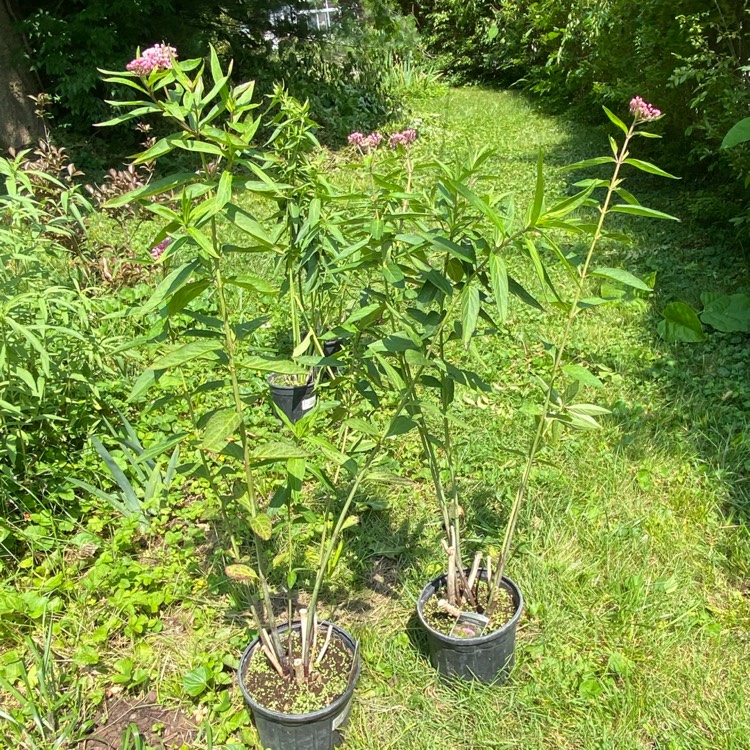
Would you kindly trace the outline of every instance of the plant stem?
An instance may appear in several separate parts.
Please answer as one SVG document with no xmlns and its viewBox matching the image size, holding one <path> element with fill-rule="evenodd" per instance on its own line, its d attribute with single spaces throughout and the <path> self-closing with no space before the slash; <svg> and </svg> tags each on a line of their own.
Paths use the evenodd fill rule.
<svg viewBox="0 0 750 750">
<path fill-rule="evenodd" d="M 244 418 L 244 407 L 240 391 L 235 352 L 235 335 L 229 320 L 229 316 L 220 264 L 220 260 L 216 258 L 213 265 L 214 275 L 223 326 L 224 336 L 235 411 L 239 419 L 239 429 L 243 453 L 243 463 L 250 513 L 254 517 L 259 513 L 254 478 L 250 458 L 249 443 Z M 261 538 L 253 530 L 252 534 L 256 555 L 259 578 L 271 637 L 275 652 L 280 661 L 284 663 L 284 654 L 276 627 L 271 596 L 266 572 L 263 547 Z M 216 234 L 215 221 L 212 219 L 212 229 L 215 248 L 216 246 Z"/>
<path fill-rule="evenodd" d="M 635 122 L 630 127 L 621 148 L 616 157 L 613 175 L 608 187 L 604 203 L 600 208 L 600 216 L 584 262 L 562 334 L 556 349 L 543 407 L 528 452 L 523 474 L 516 493 L 506 528 L 502 549 L 497 561 L 491 585 L 486 613 L 490 617 L 494 610 L 496 593 L 501 584 L 505 568 L 509 555 L 520 510 L 526 495 L 532 469 L 545 432 L 555 382 L 561 367 L 563 355 L 571 333 L 574 321 L 579 311 L 579 307 L 592 258 L 601 236 L 604 223 L 614 193 L 619 184 L 618 177 L 620 169 L 628 154 L 628 146 L 635 129 Z"/>
</svg>

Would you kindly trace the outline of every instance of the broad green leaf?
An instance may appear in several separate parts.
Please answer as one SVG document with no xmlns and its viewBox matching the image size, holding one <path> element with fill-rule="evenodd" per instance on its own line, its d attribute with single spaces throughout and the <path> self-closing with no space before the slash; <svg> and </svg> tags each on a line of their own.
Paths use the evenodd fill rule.
<svg viewBox="0 0 750 750">
<path fill-rule="evenodd" d="M 674 179 L 680 179 L 680 178 L 667 172 L 660 168 L 648 162 L 632 158 L 627 158 L 624 162 L 642 171 L 663 177 Z"/>
<path fill-rule="evenodd" d="M 462 335 L 463 344 L 468 347 L 470 341 L 476 329 L 480 307 L 480 296 L 478 287 L 474 284 L 468 284 L 462 292 L 461 309 Z"/>
<path fill-rule="evenodd" d="M 700 315 L 702 321 L 719 331 L 732 333 L 737 332 L 750 333 L 750 295 L 746 294 L 717 295 L 705 304 L 705 308 Z"/>
<path fill-rule="evenodd" d="M 216 259 L 220 258 L 220 252 L 214 245 L 210 238 L 205 235 L 202 231 L 192 226 L 187 228 L 187 233 L 190 238 L 205 252 L 208 257 Z"/>
<path fill-rule="evenodd" d="M 213 677 L 211 670 L 207 667 L 201 666 L 185 674 L 183 678 L 183 688 L 186 694 L 192 697 L 198 697 L 207 690 Z"/>
<path fill-rule="evenodd" d="M 657 329 L 660 336 L 667 341 L 674 342 L 699 342 L 704 341 L 706 337 L 699 318 L 691 306 L 683 302 L 676 301 L 667 305 L 663 312 L 664 319 L 658 323 Z"/>
<path fill-rule="evenodd" d="M 724 138 L 721 145 L 722 149 L 732 148 L 742 143 L 750 141 L 750 117 L 739 121 L 731 128 Z"/>
<path fill-rule="evenodd" d="M 677 221 L 681 221 L 676 217 L 672 216 L 663 212 L 640 205 L 619 204 L 610 207 L 610 211 L 627 214 L 647 217 Z"/>
<path fill-rule="evenodd" d="M 457 258 L 464 260 L 472 264 L 476 263 L 476 255 L 473 248 L 462 246 L 445 237 L 438 235 L 424 235 L 431 243 L 435 247 L 442 250 L 446 250 Z"/>
<path fill-rule="evenodd" d="M 612 280 L 624 285 L 648 292 L 653 291 L 646 283 L 631 273 L 623 269 L 613 268 L 597 268 L 591 272 L 591 276 L 605 278 Z"/>
<path fill-rule="evenodd" d="M 199 448 L 204 450 L 215 451 L 221 450 L 224 446 L 228 437 L 236 432 L 240 425 L 241 421 L 240 417 L 234 408 L 225 408 L 214 412 L 209 419 L 204 429 L 202 438 Z"/>
<path fill-rule="evenodd" d="M 262 540 L 267 541 L 271 538 L 272 532 L 272 520 L 266 513 L 260 513 L 250 519 L 249 523 L 254 533 Z"/>
<path fill-rule="evenodd" d="M 166 370 L 172 367 L 184 364 L 192 360 L 220 350 L 221 346 L 215 339 L 206 339 L 189 342 L 162 356 L 153 362 L 149 369 L 154 370 Z"/>
</svg>

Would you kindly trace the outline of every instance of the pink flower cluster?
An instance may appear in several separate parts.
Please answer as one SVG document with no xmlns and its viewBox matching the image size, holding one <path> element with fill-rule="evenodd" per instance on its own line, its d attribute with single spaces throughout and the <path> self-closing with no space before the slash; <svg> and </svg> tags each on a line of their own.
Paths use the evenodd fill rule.
<svg viewBox="0 0 750 750">
<path fill-rule="evenodd" d="M 637 121 L 647 122 L 655 119 L 661 116 L 662 112 L 650 104 L 646 102 L 640 97 L 634 97 L 630 102 L 630 111 Z"/>
<path fill-rule="evenodd" d="M 405 147 L 413 143 L 417 137 L 417 132 L 413 129 L 406 129 L 402 131 L 394 133 L 389 137 L 389 144 L 390 148 L 394 149 L 401 145 Z"/>
<path fill-rule="evenodd" d="M 128 63 L 126 67 L 128 71 L 135 73 L 140 76 L 147 76 L 155 70 L 165 70 L 171 68 L 173 60 L 177 57 L 176 49 L 170 46 L 163 44 L 157 44 L 143 51 L 139 56 Z"/>
<path fill-rule="evenodd" d="M 366 136 L 358 131 L 354 131 L 348 137 L 348 143 L 351 145 L 356 146 L 364 150 L 369 150 L 377 148 L 383 140 L 383 137 L 380 133 L 374 132 Z"/>
<path fill-rule="evenodd" d="M 167 237 L 155 246 L 151 248 L 150 253 L 154 260 L 158 261 L 165 251 L 173 242 L 172 238 Z"/>
</svg>

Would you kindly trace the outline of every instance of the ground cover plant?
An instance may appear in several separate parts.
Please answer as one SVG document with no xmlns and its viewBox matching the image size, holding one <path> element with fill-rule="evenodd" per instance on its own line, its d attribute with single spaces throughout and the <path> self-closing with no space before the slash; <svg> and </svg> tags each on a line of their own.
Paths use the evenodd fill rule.
<svg viewBox="0 0 750 750">
<path fill-rule="evenodd" d="M 681 225 L 614 224 L 601 246 L 603 268 L 629 267 L 654 293 L 606 275 L 593 280 L 591 293 L 612 302 L 579 319 L 566 348 L 581 369 L 582 394 L 609 409 L 597 430 L 560 435 L 559 445 L 530 469 L 532 499 L 521 508 L 509 572 L 523 585 L 528 607 L 520 624 L 518 664 L 505 688 L 442 684 L 429 665 L 412 611 L 426 579 L 445 572 L 444 520 L 435 503 L 435 482 L 418 428 L 388 436 L 395 406 L 386 367 L 367 379 L 369 358 L 356 321 L 345 319 L 330 333 L 345 339 L 341 378 L 366 379 L 383 410 L 374 436 L 356 418 L 376 414 L 365 387 L 352 416 L 344 409 L 335 450 L 361 463 L 384 434 L 377 471 L 351 497 L 349 531 L 333 551 L 318 606 L 361 639 L 362 679 L 346 738 L 349 747 L 744 747 L 747 704 L 748 543 L 746 521 L 748 466 L 746 340 L 739 334 L 717 334 L 698 350 L 656 337 L 657 312 L 675 298 L 695 302 L 706 285 L 725 294 L 747 285 L 746 270 L 721 253 L 733 236 L 708 237 L 685 216 Z M 86 514 L 24 509 L 10 520 L 20 541 L 4 545 L 0 625 L 3 635 L 2 675 L 22 696 L 3 697 L 3 708 L 15 717 L 1 729 L 9 746 L 32 747 L 107 727 L 106 706 L 145 699 L 178 709 L 195 730 L 182 738 L 195 747 L 255 746 L 256 735 L 234 684 L 238 654 L 248 643 L 250 617 L 244 571 L 225 567 L 249 562 L 249 529 L 241 506 L 244 451 L 202 451 L 219 475 L 220 491 L 188 447 L 202 444 L 208 424 L 191 415 L 238 409 L 236 399 L 211 396 L 211 380 L 231 381 L 227 358 L 216 357 L 216 374 L 201 380 L 205 363 L 197 359 L 159 377 L 143 395 L 126 404 L 129 387 L 143 368 L 154 382 L 157 358 L 178 350 L 185 335 L 202 343 L 227 341 L 215 301 L 208 244 L 205 276 L 186 279 L 209 283 L 176 314 L 164 315 L 162 301 L 148 310 L 155 289 L 172 285 L 183 253 L 205 245 L 180 241 L 185 224 L 200 232 L 207 226 L 183 222 L 181 195 L 175 195 L 179 222 L 162 206 L 141 251 L 149 282 L 105 294 L 119 340 L 105 350 L 108 361 L 120 360 L 127 377 L 113 376 L 111 403 L 128 412 L 120 440 L 96 431 L 140 498 L 147 489 L 121 448 L 136 443 L 164 466 L 181 431 L 180 480 L 147 504 L 148 528 L 69 486 L 66 493 L 88 509 Z M 468 350 L 459 331 L 453 366 L 480 374 L 489 391 L 457 384 L 452 405 L 452 466 L 442 480 L 459 488 L 468 547 L 502 554 L 503 532 L 538 405 L 535 373 L 550 379 L 552 362 L 542 342 L 565 336 L 565 321 L 548 312 L 556 300 L 526 253 L 507 257 L 507 273 L 546 309 L 512 303 L 502 330 L 478 315 Z M 518 94 L 456 89 L 423 105 L 418 139 L 403 135 L 375 180 L 388 202 L 395 231 L 418 190 L 402 190 L 410 166 L 437 159 L 456 171 L 489 144 L 481 172 L 513 194 L 519 205 L 534 206 L 541 146 L 546 156 L 541 169 L 549 195 L 565 201 L 570 175 L 556 167 L 597 155 L 607 147 L 607 132 L 542 115 Z M 272 561 L 276 583 L 301 589 L 319 552 L 314 535 L 334 525 L 326 497 L 340 510 L 347 496 L 331 492 L 314 472 L 304 486 L 287 460 L 257 469 L 268 498 L 286 486 L 294 499 L 272 525 L 278 551 L 296 555 Z M 225 273 L 254 280 L 226 290 L 231 321 L 266 320 L 240 342 L 239 359 L 291 360 L 288 333 L 283 356 L 274 336 L 289 326 L 271 253 L 237 253 L 226 248 Z M 243 383 L 240 394 L 256 457 L 282 433 L 284 444 L 311 448 L 311 439 L 330 430 L 340 390 L 321 386 L 318 412 L 294 425 L 275 420 L 261 369 Z M 336 156 L 331 178 L 355 204 L 373 202 L 360 152 Z M 632 188 L 647 205 L 680 215 L 691 188 L 656 188 L 648 172 Z M 272 216 L 279 204 L 235 187 L 229 200 L 247 220 Z M 572 299 L 577 287 L 547 246 L 541 248 L 550 281 L 563 298 Z M 79 457 L 69 473 L 111 488 L 94 449 Z M 129 746 L 155 745 L 173 734 L 153 723 L 127 732 Z M 222 245 L 246 246 L 248 234 L 217 212 Z M 382 232 L 369 215 L 345 230 L 361 237 Z M 71 704 L 54 698 L 68 684 L 80 689 L 81 708 Z M 217 186 L 228 177 L 203 169 L 189 181 Z M 371 320 L 373 340 L 394 329 L 387 318 Z M 334 486 L 351 482 L 345 460 Z M 213 199 L 197 187 L 196 207 Z M 218 325 L 218 336 L 194 335 Z M 175 241 L 163 245 L 165 225 Z"/>
</svg>

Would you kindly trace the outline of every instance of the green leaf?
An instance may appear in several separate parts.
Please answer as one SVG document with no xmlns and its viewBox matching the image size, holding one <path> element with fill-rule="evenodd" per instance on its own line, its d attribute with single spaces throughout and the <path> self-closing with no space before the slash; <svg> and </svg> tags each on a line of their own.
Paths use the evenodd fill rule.
<svg viewBox="0 0 750 750">
<path fill-rule="evenodd" d="M 750 295 L 746 294 L 717 295 L 705 304 L 705 308 L 700 315 L 701 321 L 719 331 L 732 333 L 737 332 L 750 333 Z"/>
<path fill-rule="evenodd" d="M 507 269 L 504 260 L 499 254 L 494 252 L 490 254 L 489 263 L 491 288 L 494 296 L 500 322 L 504 322 L 507 318 L 509 303 L 509 290 Z"/>
<path fill-rule="evenodd" d="M 744 142 L 750 141 L 750 118 L 746 118 L 736 123 L 729 131 L 724 138 L 721 145 L 722 149 L 732 148 Z"/>
<path fill-rule="evenodd" d="M 222 209 L 231 200 L 232 194 L 232 181 L 233 177 L 231 172 L 227 170 L 223 172 L 220 178 L 216 198 L 219 209 Z"/>
<path fill-rule="evenodd" d="M 241 366 L 250 369 L 263 372 L 294 375 L 304 373 L 306 369 L 288 360 L 266 358 L 259 356 L 249 356 L 241 359 Z"/>
<path fill-rule="evenodd" d="M 265 279 L 254 274 L 245 273 L 241 275 L 229 277 L 225 279 L 226 283 L 232 285 L 258 292 L 266 294 L 274 294 L 279 291 L 277 286 Z"/>
<path fill-rule="evenodd" d="M 264 228 L 247 212 L 232 204 L 227 204 L 225 211 L 226 215 L 229 221 L 246 234 L 250 235 L 256 241 L 270 248 L 273 244 Z"/>
<path fill-rule="evenodd" d="M 267 541 L 271 538 L 272 532 L 272 520 L 266 513 L 260 513 L 250 519 L 250 525 L 254 533 L 262 540 Z"/>
<path fill-rule="evenodd" d="M 310 455 L 303 447 L 294 444 L 279 442 L 269 442 L 255 449 L 251 455 L 251 460 L 257 463 L 269 463 L 281 461 L 285 462 L 290 459 L 297 458 L 305 458 Z"/>
<path fill-rule="evenodd" d="M 208 689 L 213 676 L 211 670 L 207 667 L 201 666 L 185 674 L 183 678 L 183 688 L 186 694 L 192 697 L 198 697 Z"/>
<path fill-rule="evenodd" d="M 188 432 L 181 432 L 171 436 L 166 440 L 144 451 L 137 456 L 137 463 L 143 463 L 149 461 L 181 442 L 188 436 Z"/>
<path fill-rule="evenodd" d="M 168 315 L 171 316 L 181 311 L 194 299 L 200 295 L 203 291 L 209 287 L 211 283 L 209 279 L 200 279 L 189 283 L 172 295 L 167 304 L 166 310 Z"/>
<path fill-rule="evenodd" d="M 534 226 L 541 213 L 544 202 L 544 197 L 545 185 L 543 169 L 543 157 L 541 148 L 538 155 L 536 185 L 534 199 L 530 212 L 528 224 Z"/>
<path fill-rule="evenodd" d="M 410 418 L 404 415 L 398 415 L 392 422 L 388 431 L 388 437 L 392 437 L 405 434 L 417 427 L 417 423 Z"/>
<path fill-rule="evenodd" d="M 195 359 L 220 350 L 220 344 L 214 339 L 203 339 L 190 342 L 179 347 L 174 350 L 163 355 L 153 362 L 149 369 L 154 370 L 166 370 L 176 366 L 184 364 Z"/>
<path fill-rule="evenodd" d="M 664 340 L 672 342 L 699 342 L 704 341 L 706 337 L 699 318 L 691 306 L 683 302 L 677 301 L 667 305 L 662 313 L 664 318 L 657 326 L 658 333 Z"/>
<path fill-rule="evenodd" d="M 602 381 L 594 375 L 585 367 L 575 364 L 568 364 L 562 367 L 562 370 L 569 379 L 579 382 L 582 386 L 601 387 L 603 386 Z"/>
<path fill-rule="evenodd" d="M 680 179 L 680 178 L 667 172 L 656 166 L 648 162 L 632 158 L 627 158 L 624 162 L 642 171 L 663 177 L 674 179 Z"/>
<path fill-rule="evenodd" d="M 464 346 L 468 347 L 470 340 L 476 329 L 480 307 L 480 296 L 478 287 L 474 284 L 470 284 L 465 287 L 462 293 L 461 317 L 462 325 L 462 338 Z"/>
<path fill-rule="evenodd" d="M 672 216 L 663 212 L 640 205 L 619 204 L 617 205 L 611 206 L 610 211 L 633 215 L 677 221 L 681 221 L 676 217 Z"/>
<path fill-rule="evenodd" d="M 234 408 L 225 408 L 214 412 L 209 419 L 203 432 L 203 436 L 199 448 L 204 450 L 215 451 L 221 450 L 224 446 L 228 437 L 236 432 L 240 425 L 241 421 L 240 417 Z"/>
<path fill-rule="evenodd" d="M 573 163 L 562 168 L 563 171 L 577 170 L 608 163 L 615 163 L 615 158 L 607 156 L 601 156 L 603 157 L 598 157 Z"/>
<path fill-rule="evenodd" d="M 622 130 L 625 135 L 627 135 L 629 131 L 627 125 L 618 117 L 605 106 L 604 105 L 603 109 L 608 118 L 618 127 Z"/>
<path fill-rule="evenodd" d="M 612 268 L 598 268 L 591 272 L 591 276 L 605 278 L 615 281 L 621 284 L 635 288 L 644 291 L 649 292 L 653 291 L 646 283 L 634 275 L 624 269 Z"/>
<path fill-rule="evenodd" d="M 184 264 L 173 271 L 159 283 L 151 297 L 147 302 L 138 309 L 138 314 L 142 316 L 157 308 L 163 301 L 175 293 L 188 282 L 190 278 L 199 265 L 200 261 L 196 259 Z"/>
<path fill-rule="evenodd" d="M 445 237 L 437 235 L 424 235 L 434 247 L 442 250 L 446 250 L 452 255 L 461 260 L 464 260 L 472 264 L 476 263 L 476 256 L 473 248 L 462 246 Z"/>
<path fill-rule="evenodd" d="M 248 583 L 258 580 L 259 576 L 253 568 L 245 564 L 230 564 L 225 567 L 225 573 L 228 578 L 237 582 Z"/>
</svg>

